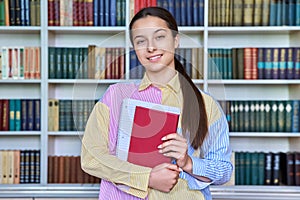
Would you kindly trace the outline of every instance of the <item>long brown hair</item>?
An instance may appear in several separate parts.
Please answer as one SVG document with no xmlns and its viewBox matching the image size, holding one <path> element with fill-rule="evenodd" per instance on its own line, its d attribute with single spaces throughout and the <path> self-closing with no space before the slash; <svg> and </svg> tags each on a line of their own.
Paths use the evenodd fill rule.
<svg viewBox="0 0 300 200">
<path fill-rule="evenodd" d="M 192 147 L 195 149 L 199 148 L 202 144 L 205 138 L 208 133 L 208 124 L 207 115 L 202 94 L 189 76 L 186 72 L 185 68 L 178 59 L 174 56 L 175 64 L 175 68 L 180 74 L 179 78 L 181 87 L 183 94 L 183 102 L 182 125 L 182 131 L 185 136 L 188 132 Z M 138 19 L 143 18 L 147 16 L 154 16 L 159 18 L 165 21 L 167 25 L 172 31 L 174 38 L 178 33 L 178 27 L 176 21 L 172 15 L 169 11 L 163 8 L 159 7 L 147 7 L 139 11 L 132 19 L 129 26 L 130 32 L 130 39 L 133 45 L 131 29 L 133 25 Z M 197 98 L 190 98 L 195 96 Z"/>
</svg>

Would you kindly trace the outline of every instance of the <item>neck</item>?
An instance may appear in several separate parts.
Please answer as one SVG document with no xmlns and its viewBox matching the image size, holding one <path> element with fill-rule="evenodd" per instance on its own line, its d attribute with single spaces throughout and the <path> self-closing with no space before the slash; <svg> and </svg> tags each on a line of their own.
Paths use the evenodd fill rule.
<svg viewBox="0 0 300 200">
<path fill-rule="evenodd" d="M 176 74 L 176 70 L 172 68 L 167 68 L 164 70 L 159 72 L 147 71 L 146 72 L 147 75 L 149 79 L 153 84 L 153 85 L 158 86 L 163 86 L 167 84 Z"/>
</svg>

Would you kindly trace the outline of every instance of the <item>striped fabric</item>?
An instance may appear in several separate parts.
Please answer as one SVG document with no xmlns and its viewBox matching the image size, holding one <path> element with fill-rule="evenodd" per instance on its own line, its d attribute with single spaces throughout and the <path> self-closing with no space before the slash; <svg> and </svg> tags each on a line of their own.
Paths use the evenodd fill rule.
<svg viewBox="0 0 300 200">
<path fill-rule="evenodd" d="M 160 103 L 165 105 L 176 106 L 182 108 L 182 92 L 180 88 L 178 73 L 167 85 L 159 87 L 153 86 L 145 74 L 142 82 L 130 83 L 119 83 L 110 86 L 101 99 L 95 106 L 88 121 L 82 142 L 82 152 L 81 156 L 82 168 L 87 172 L 102 179 L 99 195 L 99 200 L 136 200 L 140 199 L 159 200 L 165 199 L 172 200 L 187 199 L 191 200 L 196 199 L 204 199 L 208 200 L 212 199 L 209 188 L 209 184 L 223 184 L 229 180 L 232 172 L 232 165 L 230 161 L 231 150 L 229 146 L 228 125 L 225 117 L 220 107 L 212 97 L 205 93 L 203 95 L 207 112 L 209 124 L 209 135 L 205 140 L 201 148 L 196 150 L 189 146 L 188 153 L 191 157 L 193 162 L 193 174 L 200 176 L 205 176 L 213 181 L 210 183 L 205 183 L 200 181 L 189 174 L 184 172 L 180 172 L 180 178 L 178 182 L 171 192 L 165 193 L 148 188 L 148 184 L 151 168 L 144 167 L 121 161 L 115 157 L 117 136 L 118 120 L 121 105 L 123 98 L 131 98 L 156 103 Z M 179 132 L 182 129 L 179 123 Z"/>
</svg>

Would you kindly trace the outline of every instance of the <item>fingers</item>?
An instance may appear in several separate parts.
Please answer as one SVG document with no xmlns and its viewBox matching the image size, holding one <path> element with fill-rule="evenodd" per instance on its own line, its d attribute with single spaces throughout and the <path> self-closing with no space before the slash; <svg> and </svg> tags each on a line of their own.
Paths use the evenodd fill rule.
<svg viewBox="0 0 300 200">
<path fill-rule="evenodd" d="M 166 156 L 171 157 L 178 159 L 184 157 L 187 152 L 188 147 L 187 140 L 181 136 L 177 134 L 169 134 L 162 139 L 164 142 L 160 145 L 158 146 L 159 152 Z"/>
<path fill-rule="evenodd" d="M 162 139 L 163 141 L 172 140 L 176 140 L 186 142 L 186 139 L 181 136 L 177 133 L 172 133 L 170 134 L 169 134 L 163 137 Z"/>
<path fill-rule="evenodd" d="M 181 170 L 178 166 L 174 164 L 170 164 L 166 163 L 168 165 L 166 167 L 170 170 L 176 171 L 177 172 L 181 172 Z"/>
</svg>

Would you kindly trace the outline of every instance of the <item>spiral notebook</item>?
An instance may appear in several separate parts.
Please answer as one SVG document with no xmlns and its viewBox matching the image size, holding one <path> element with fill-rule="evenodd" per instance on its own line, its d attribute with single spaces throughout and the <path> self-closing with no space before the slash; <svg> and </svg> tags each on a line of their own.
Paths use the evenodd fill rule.
<svg viewBox="0 0 300 200">
<path fill-rule="evenodd" d="M 152 167 L 165 162 L 171 162 L 170 158 L 164 156 L 158 152 L 158 147 L 162 142 L 161 138 L 168 134 L 177 132 L 177 129 L 180 112 L 179 108 L 132 99 L 124 99 L 122 105 L 118 130 L 118 135 L 116 153 L 117 157 L 125 161 L 148 167 Z"/>
</svg>

